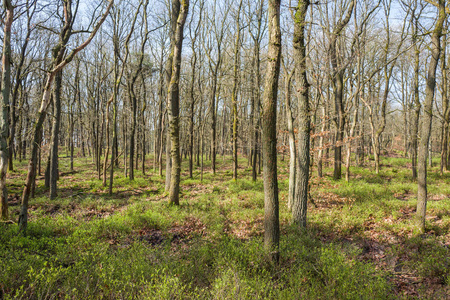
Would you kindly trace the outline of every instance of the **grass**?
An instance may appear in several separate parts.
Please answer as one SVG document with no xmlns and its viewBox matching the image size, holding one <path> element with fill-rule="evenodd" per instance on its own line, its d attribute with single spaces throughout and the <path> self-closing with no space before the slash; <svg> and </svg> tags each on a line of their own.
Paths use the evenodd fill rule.
<svg viewBox="0 0 450 300">
<path fill-rule="evenodd" d="M 400 158 L 384 158 L 380 174 L 374 174 L 371 166 L 353 167 L 350 183 L 331 179 L 332 169 L 324 168 L 325 177 L 311 179 L 311 197 L 313 201 L 309 206 L 307 231 L 300 231 L 290 225 L 290 215 L 287 209 L 288 159 L 279 162 L 280 209 L 281 235 L 280 247 L 281 257 L 278 266 L 271 263 L 264 254 L 263 240 L 264 195 L 261 175 L 254 183 L 245 158 L 240 161 L 239 180 L 232 180 L 231 160 L 219 158 L 215 176 L 207 166 L 201 182 L 199 169 L 194 169 L 194 179 L 187 178 L 187 162 L 183 160 L 180 207 L 168 206 L 163 179 L 154 174 L 149 164 L 145 175 L 137 169 L 134 182 L 125 177 L 121 168 L 115 171 L 114 195 L 110 196 L 100 180 L 90 159 L 76 160 L 74 172 L 68 172 L 68 163 L 62 159 L 58 199 L 48 200 L 42 177 L 38 177 L 36 198 L 30 201 L 29 226 L 27 236 L 17 235 L 17 226 L 0 223 L 0 298 L 5 299 L 194 299 L 408 299 L 412 298 L 445 299 L 450 295 L 450 185 L 448 172 L 442 178 L 435 167 L 430 170 L 430 180 L 427 225 L 427 234 L 415 235 L 413 220 L 415 212 L 417 184 L 411 181 L 406 159 Z M 8 174 L 11 219 L 17 221 L 19 206 L 18 200 L 26 173 L 26 164 L 16 163 L 17 171 Z"/>
</svg>

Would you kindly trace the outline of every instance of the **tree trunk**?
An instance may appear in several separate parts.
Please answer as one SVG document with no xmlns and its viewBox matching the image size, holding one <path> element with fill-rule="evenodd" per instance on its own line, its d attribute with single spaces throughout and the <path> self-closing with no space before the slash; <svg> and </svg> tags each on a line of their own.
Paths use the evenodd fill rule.
<svg viewBox="0 0 450 300">
<path fill-rule="evenodd" d="M 179 84 L 180 76 L 183 33 L 184 26 L 188 12 L 189 6 L 189 0 L 177 0 L 173 0 L 173 7 L 180 7 L 179 13 L 176 17 L 177 21 L 176 28 L 173 34 L 174 42 L 172 46 L 173 63 L 172 64 L 172 74 L 168 89 L 169 128 L 171 143 L 171 152 L 172 164 L 170 185 L 169 194 L 169 204 L 179 205 L 179 191 L 181 167 L 179 131 Z"/>
<path fill-rule="evenodd" d="M 309 5 L 309 0 L 300 0 L 294 18 L 294 38 L 293 42 L 295 54 L 295 76 L 298 104 L 298 120 L 299 124 L 298 133 L 298 160 L 296 197 L 293 203 L 292 210 L 292 222 L 302 228 L 306 228 L 306 224 L 308 192 L 309 177 L 310 159 L 310 119 L 309 96 L 309 84 L 307 80 L 306 67 L 306 57 L 305 29 L 307 9 Z"/>
<path fill-rule="evenodd" d="M 3 50 L 2 61 L 1 88 L 1 102 L 2 112 L 0 115 L 0 220 L 6 220 L 9 218 L 8 209 L 8 197 L 6 183 L 6 176 L 8 165 L 9 152 L 13 149 L 8 149 L 8 145 L 7 141 L 9 130 L 8 113 L 10 92 L 11 88 L 11 29 L 14 18 L 14 8 L 9 0 L 4 0 L 3 5 L 6 10 L 6 16 L 4 20 L 5 27 L 4 28 Z"/>
<path fill-rule="evenodd" d="M 432 35 L 431 46 L 431 59 L 428 68 L 428 73 L 426 83 L 424 111 L 419 148 L 418 163 L 418 193 L 416 226 L 421 233 L 425 232 L 425 222 L 427 198 L 427 153 L 431 132 L 433 103 L 436 81 L 436 71 L 441 49 L 440 40 L 443 29 L 443 24 L 446 18 L 445 5 L 445 0 L 439 0 L 439 16 Z"/>
<path fill-rule="evenodd" d="M 264 212 L 264 243 L 266 251 L 274 262 L 278 262 L 279 256 L 279 240 L 280 236 L 279 219 L 278 185 L 277 178 L 277 137 L 276 132 L 278 79 L 280 70 L 281 50 L 280 11 L 280 0 L 269 0 L 268 12 L 269 34 L 268 60 L 263 102 L 262 124 L 263 134 L 262 142 L 263 148 L 264 188 L 265 207 Z"/>
<path fill-rule="evenodd" d="M 288 209 L 292 211 L 292 206 L 294 202 L 295 197 L 296 183 L 296 167 L 297 161 L 295 140 L 294 124 L 293 126 L 294 119 L 292 114 L 291 101 L 291 80 L 294 73 L 293 72 L 289 73 L 285 69 L 285 91 L 287 128 L 289 137 L 289 149 L 290 153 L 289 168 L 289 179 L 288 202 Z"/>
<path fill-rule="evenodd" d="M 62 78 L 62 72 L 58 72 L 55 77 L 55 81 L 53 103 L 53 109 L 54 107 L 53 116 L 52 132 L 51 141 L 50 168 L 50 199 L 56 198 L 57 194 L 57 183 L 59 170 L 58 165 L 58 157 L 59 135 L 61 119 L 61 100 Z"/>
<path fill-rule="evenodd" d="M 233 119 L 233 130 L 232 134 L 233 152 L 233 178 L 236 182 L 237 178 L 238 160 L 238 121 L 237 98 L 238 77 L 240 57 L 240 43 L 241 35 L 240 20 L 240 16 L 242 4 L 242 0 L 239 3 L 239 7 L 237 12 L 236 23 L 236 34 L 234 54 L 234 69 L 233 86 L 231 98 L 232 105 Z"/>
</svg>

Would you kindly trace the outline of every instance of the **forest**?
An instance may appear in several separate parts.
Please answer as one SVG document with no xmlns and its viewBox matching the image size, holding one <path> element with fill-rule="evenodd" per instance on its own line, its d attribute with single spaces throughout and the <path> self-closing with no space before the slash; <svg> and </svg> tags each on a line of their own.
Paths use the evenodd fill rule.
<svg viewBox="0 0 450 300">
<path fill-rule="evenodd" d="M 0 116 L 0 299 L 450 299 L 450 66 L 449 1 L 439 0 L 12 0 L 3 0 L 0 12 L 1 77 Z"/>
</svg>

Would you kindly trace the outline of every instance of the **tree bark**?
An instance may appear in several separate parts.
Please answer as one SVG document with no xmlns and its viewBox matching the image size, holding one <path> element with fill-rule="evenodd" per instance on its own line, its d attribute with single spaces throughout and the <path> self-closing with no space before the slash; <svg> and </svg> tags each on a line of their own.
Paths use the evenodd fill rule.
<svg viewBox="0 0 450 300">
<path fill-rule="evenodd" d="M 431 58 L 428 67 L 428 73 L 426 81 L 425 99 L 423 120 L 421 130 L 421 137 L 419 145 L 418 166 L 418 194 L 417 209 L 416 226 L 421 233 L 425 232 L 425 223 L 427 199 L 427 164 L 428 148 L 431 132 L 433 103 L 436 81 L 436 71 L 441 50 L 440 39 L 442 34 L 444 22 L 446 18 L 445 5 L 445 0 L 439 0 L 439 8 L 438 19 L 432 34 L 431 45 Z"/>
<path fill-rule="evenodd" d="M 296 180 L 296 169 L 297 161 L 294 126 L 293 124 L 294 120 L 292 113 L 291 102 L 291 82 L 294 71 L 292 71 L 289 73 L 285 69 L 285 91 L 287 128 L 289 137 L 289 149 L 290 153 L 289 168 L 289 179 L 288 202 L 288 209 L 292 211 L 292 206 L 295 200 Z"/>
<path fill-rule="evenodd" d="M 307 80 L 306 67 L 306 54 L 305 31 L 306 15 L 309 4 L 309 0 L 300 0 L 294 18 L 294 37 L 293 42 L 295 54 L 295 76 L 298 105 L 298 120 L 299 124 L 298 133 L 298 167 L 297 171 L 296 196 L 292 206 L 292 222 L 302 228 L 306 228 L 306 224 L 308 191 L 310 160 L 310 123 L 309 84 Z"/>
<path fill-rule="evenodd" d="M 263 134 L 262 142 L 263 148 L 264 188 L 265 207 L 264 212 L 264 241 L 265 249 L 273 261 L 278 262 L 279 256 L 279 240 L 280 236 L 279 219 L 278 185 L 277 178 L 277 137 L 276 132 L 278 79 L 280 70 L 281 50 L 280 11 L 280 4 L 281 0 L 269 0 L 268 12 L 269 34 L 268 60 L 263 102 L 262 124 Z"/>
<path fill-rule="evenodd" d="M 169 204 L 179 205 L 179 191 L 181 167 L 179 131 L 179 85 L 181 66 L 182 43 L 183 39 L 183 31 L 189 7 L 189 0 L 173 0 L 173 7 L 179 6 L 180 8 L 177 18 L 176 30 L 173 32 L 174 38 L 174 42 L 172 46 L 172 54 L 173 58 L 172 69 L 172 74 L 168 89 L 169 126 L 171 143 L 171 156 L 172 162 L 171 177 L 169 193 Z"/>
<path fill-rule="evenodd" d="M 2 62 L 1 87 L 1 103 L 2 111 L 0 115 L 0 219 L 5 220 L 9 219 L 8 208 L 8 197 L 6 183 L 6 177 L 8 165 L 9 152 L 13 149 L 8 149 L 8 145 L 7 141 L 9 129 L 8 112 L 9 114 L 9 101 L 11 86 L 11 29 L 14 18 L 14 8 L 12 5 L 10 0 L 4 0 L 3 5 L 6 10 L 6 15 L 4 21 L 5 26 L 4 31 L 3 45 Z"/>
<path fill-rule="evenodd" d="M 233 178 L 236 182 L 237 179 L 238 159 L 238 118 L 237 99 L 238 75 L 239 71 L 240 53 L 239 49 L 240 47 L 241 32 L 240 23 L 240 16 L 242 4 L 242 0 L 239 3 L 239 7 L 237 12 L 236 23 L 236 34 L 234 55 L 233 86 L 231 100 L 232 104 L 233 120 L 232 142 L 233 146 Z"/>
</svg>

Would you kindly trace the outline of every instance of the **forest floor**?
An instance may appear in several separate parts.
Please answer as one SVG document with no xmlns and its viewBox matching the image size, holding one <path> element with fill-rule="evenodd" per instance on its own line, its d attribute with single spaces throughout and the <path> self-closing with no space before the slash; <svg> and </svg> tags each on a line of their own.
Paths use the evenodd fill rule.
<svg viewBox="0 0 450 300">
<path fill-rule="evenodd" d="M 145 176 L 137 170 L 134 182 L 124 177 L 122 168 L 115 169 L 114 194 L 110 197 L 96 174 L 95 167 L 90 158 L 76 158 L 75 172 L 68 172 L 69 158 L 60 158 L 59 198 L 49 201 L 42 176 L 38 176 L 36 198 L 30 200 L 28 235 L 17 234 L 17 225 L 0 223 L 0 299 L 53 299 L 57 298 L 80 299 L 194 299 L 409 299 L 413 298 L 450 299 L 450 172 L 440 177 L 436 160 L 428 175 L 429 196 L 425 234 L 416 234 L 414 230 L 417 184 L 410 179 L 409 160 L 397 157 L 383 158 L 380 175 L 375 174 L 371 162 L 363 167 L 353 167 L 350 183 L 331 179 L 332 170 L 325 167 L 325 177 L 318 178 L 314 167 L 311 183 L 311 202 L 308 207 L 308 230 L 300 231 L 289 224 L 290 215 L 287 209 L 288 159 L 279 162 L 280 218 L 281 225 L 280 262 L 275 266 L 265 258 L 262 239 L 263 231 L 264 197 L 262 176 L 255 183 L 251 179 L 251 171 L 244 158 L 240 161 L 239 180 L 232 181 L 231 157 L 219 157 L 216 176 L 211 173 L 209 162 L 205 167 L 204 180 L 200 181 L 199 168 L 194 169 L 194 179 L 188 179 L 187 161 L 183 160 L 180 207 L 169 206 L 164 188 L 164 179 L 154 174 L 149 157 Z M 16 171 L 8 173 L 9 200 L 11 219 L 17 223 L 21 194 L 26 174 L 26 162 L 16 162 Z"/>
</svg>

